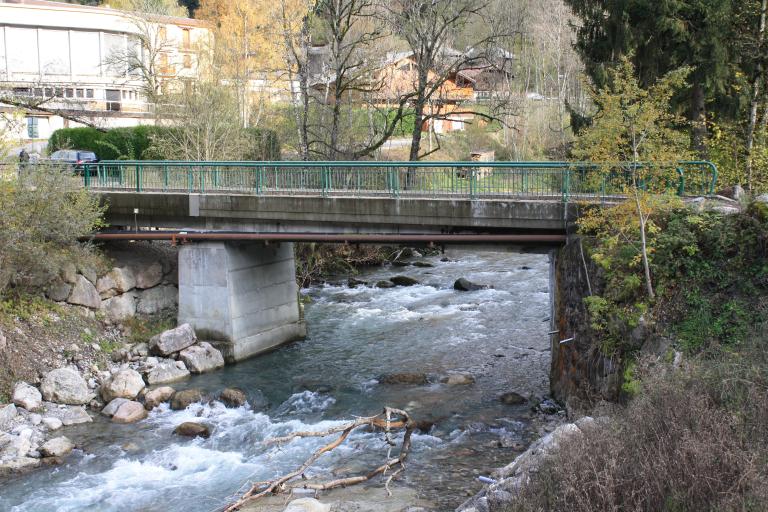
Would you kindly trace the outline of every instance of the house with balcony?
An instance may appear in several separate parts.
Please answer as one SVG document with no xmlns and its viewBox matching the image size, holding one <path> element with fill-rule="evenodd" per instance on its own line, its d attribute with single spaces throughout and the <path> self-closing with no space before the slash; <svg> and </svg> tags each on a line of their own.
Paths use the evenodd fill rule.
<svg viewBox="0 0 768 512">
<path fill-rule="evenodd" d="M 166 84 L 192 82 L 198 75 L 198 49 L 211 35 L 206 23 L 192 19 L 161 16 L 140 15 L 106 7 L 96 7 L 41 0 L 0 0 L 0 112 L 9 124 L 11 112 L 16 120 L 11 124 L 22 146 L 32 151 L 40 151 L 53 131 L 60 128 L 88 125 L 107 128 L 154 123 L 153 106 L 148 97 L 146 70 L 153 70 L 155 85 L 166 91 Z"/>
</svg>

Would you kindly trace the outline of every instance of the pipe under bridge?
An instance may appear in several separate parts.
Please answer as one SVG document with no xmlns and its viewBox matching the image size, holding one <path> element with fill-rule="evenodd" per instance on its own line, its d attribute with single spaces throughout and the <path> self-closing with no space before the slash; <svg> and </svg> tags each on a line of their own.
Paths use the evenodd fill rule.
<svg viewBox="0 0 768 512">
<path fill-rule="evenodd" d="M 622 200 L 628 187 L 687 195 L 714 194 L 718 169 L 708 161 L 681 162 L 665 166 L 635 163 L 610 166 L 564 162 L 193 162 L 171 161 L 104 161 L 79 168 L 86 188 L 101 196 L 107 206 L 106 220 L 114 229 L 96 235 L 95 239 L 166 239 L 182 243 L 179 254 L 179 323 L 191 323 L 200 338 L 216 344 L 230 361 L 245 359 L 307 334 L 298 302 L 293 242 L 448 244 L 487 243 L 548 245 L 563 243 L 568 226 L 577 218 L 579 203 L 614 203 Z"/>
</svg>

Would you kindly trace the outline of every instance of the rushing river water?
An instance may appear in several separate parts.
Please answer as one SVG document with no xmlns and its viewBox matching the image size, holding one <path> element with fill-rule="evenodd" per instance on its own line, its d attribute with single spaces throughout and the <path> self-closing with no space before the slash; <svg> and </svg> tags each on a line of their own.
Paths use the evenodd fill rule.
<svg viewBox="0 0 768 512">
<path fill-rule="evenodd" d="M 247 408 L 227 409 L 218 403 L 194 404 L 184 411 L 170 411 L 166 405 L 154 410 L 146 421 L 131 425 L 117 425 L 98 417 L 93 423 L 65 429 L 64 433 L 82 447 L 60 465 L 0 484 L 0 511 L 207 511 L 216 509 L 248 480 L 263 480 L 283 474 L 301 464 L 324 441 L 305 438 L 281 447 L 263 447 L 261 440 L 295 430 L 322 430 L 354 415 L 376 414 L 385 405 L 407 409 L 415 418 L 436 421 L 429 434 L 415 434 L 408 468 L 398 486 L 409 488 L 433 510 L 451 510 L 482 485 L 476 479 L 509 462 L 531 439 L 528 407 L 503 405 L 498 395 L 508 391 L 537 396 L 546 394 L 550 356 L 547 335 L 549 324 L 548 256 L 540 253 L 468 252 L 457 251 L 446 254 L 452 261 L 442 262 L 440 257 L 422 258 L 435 268 L 375 268 L 356 277 L 371 282 L 400 274 L 418 278 L 420 285 L 387 289 L 325 285 L 303 290 L 311 299 L 304 310 L 309 327 L 308 339 L 245 362 L 174 385 L 178 389 L 197 386 L 213 394 L 228 386 L 238 386 L 251 393 L 260 389 L 271 405 L 258 413 Z M 322 459 L 311 475 L 337 477 L 374 467 L 382 462 L 387 452 L 380 435 L 361 432 Z M 184 421 L 203 421 L 214 429 L 210 439 L 185 440 L 171 435 L 174 427 Z M 425 385 L 382 385 L 376 380 L 380 375 L 398 372 L 426 372 L 432 383 Z M 471 373 L 477 381 L 472 385 L 452 386 L 440 383 L 440 378 L 452 372 Z M 459 276 L 494 288 L 472 292 L 457 292 L 451 286 Z M 382 500 L 381 511 L 389 510 Z"/>
</svg>

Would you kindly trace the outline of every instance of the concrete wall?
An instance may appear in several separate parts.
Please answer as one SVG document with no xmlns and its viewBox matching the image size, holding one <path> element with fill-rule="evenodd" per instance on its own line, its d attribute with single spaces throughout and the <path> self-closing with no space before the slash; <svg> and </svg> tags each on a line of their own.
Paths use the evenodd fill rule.
<svg viewBox="0 0 768 512">
<path fill-rule="evenodd" d="M 134 226 L 134 208 L 139 208 L 138 223 L 139 227 L 153 227 L 253 232 L 420 233 L 488 232 L 488 230 L 554 232 L 563 232 L 565 228 L 566 208 L 569 221 L 575 218 L 576 210 L 573 205 L 567 206 L 560 201 L 440 199 L 406 198 L 305 197 L 295 196 L 201 195 L 197 194 L 108 192 L 100 194 L 108 204 L 107 221 L 114 226 Z"/>
<path fill-rule="evenodd" d="M 266 245 L 259 243 L 225 242 L 206 242 L 183 245 L 179 253 L 179 323 L 191 323 L 200 339 L 214 343 L 223 353 L 228 362 L 239 361 L 273 348 L 283 343 L 304 337 L 307 331 L 299 310 L 293 247 L 290 243 Z"/>
</svg>

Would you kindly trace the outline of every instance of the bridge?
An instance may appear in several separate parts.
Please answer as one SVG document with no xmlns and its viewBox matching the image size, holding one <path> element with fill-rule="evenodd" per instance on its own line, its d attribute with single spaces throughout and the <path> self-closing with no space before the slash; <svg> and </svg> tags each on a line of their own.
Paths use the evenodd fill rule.
<svg viewBox="0 0 768 512">
<path fill-rule="evenodd" d="M 298 303 L 293 250 L 294 241 L 369 243 L 514 243 L 542 244 L 563 243 L 568 226 L 577 216 L 579 203 L 614 203 L 622 200 L 629 186 L 688 195 L 714 194 L 718 171 L 711 162 L 680 162 L 656 170 L 654 180 L 638 178 L 651 167 L 646 164 L 618 165 L 605 168 L 585 163 L 555 162 L 197 162 L 168 161 L 107 161 L 82 166 L 84 187 L 100 195 L 107 204 L 106 221 L 122 230 L 97 234 L 96 239 L 168 239 L 185 242 L 179 252 L 179 323 L 191 323 L 200 338 L 217 344 L 229 361 L 241 360 L 306 334 Z"/>
</svg>

